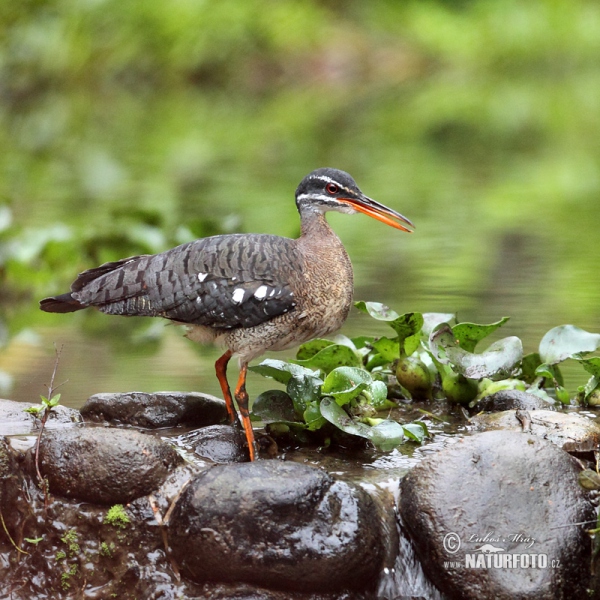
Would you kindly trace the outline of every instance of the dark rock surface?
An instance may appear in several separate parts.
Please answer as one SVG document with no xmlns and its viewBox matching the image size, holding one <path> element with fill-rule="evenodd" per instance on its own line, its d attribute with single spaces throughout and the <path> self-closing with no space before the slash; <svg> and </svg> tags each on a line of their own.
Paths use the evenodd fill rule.
<svg viewBox="0 0 600 600">
<path fill-rule="evenodd" d="M 216 463 L 223 464 L 249 461 L 249 453 L 245 436 L 241 428 L 225 425 L 212 425 L 179 436 L 172 441 L 201 457 L 206 458 Z"/>
<path fill-rule="evenodd" d="M 477 415 L 471 418 L 470 422 L 480 431 L 497 430 L 523 431 L 551 441 L 560 448 L 568 452 L 592 452 L 600 443 L 600 425 L 591 419 L 575 413 L 567 413 L 546 410 L 522 411 L 509 410 L 501 412 Z"/>
<path fill-rule="evenodd" d="M 39 426 L 40 421 L 32 414 L 24 411 L 25 409 L 36 405 L 35 403 L 25 402 L 20 402 L 4 399 L 0 399 L 0 435 L 21 435 L 29 433 Z M 79 411 L 60 405 L 56 405 L 52 410 L 45 427 L 49 429 L 60 427 L 71 426 L 82 421 Z"/>
<path fill-rule="evenodd" d="M 252 463 L 220 465 L 199 474 L 183 492 L 175 507 L 169 523 L 169 539 L 175 559 L 185 574 L 195 581 L 246 582 L 273 589 L 312 592 L 332 592 L 344 590 L 361 590 L 374 586 L 383 562 L 383 544 L 380 518 L 373 501 L 363 490 L 334 479 L 321 470 L 303 465 L 278 461 L 260 461 Z"/>
<path fill-rule="evenodd" d="M 150 428 L 173 427 L 179 425 L 185 425 L 200 427 L 227 422 L 228 418 L 224 400 L 207 394 L 198 393 L 166 392 L 147 393 L 141 392 L 129 392 L 127 393 L 107 393 L 95 394 L 89 398 L 81 409 L 81 414 L 85 421 L 118 423 Z"/>
<path fill-rule="evenodd" d="M 470 436 L 425 459 L 408 474 L 401 483 L 400 512 L 404 527 L 408 531 L 426 573 L 448 598 L 513 600 L 518 599 L 585 598 L 590 580 L 591 547 L 586 525 L 567 526 L 576 523 L 595 520 L 596 514 L 586 494 L 576 483 L 580 467 L 574 459 L 551 443 L 529 434 L 504 431 L 494 431 Z M 537 555 L 536 561 L 544 554 L 548 561 L 547 568 L 489 568 L 480 561 L 502 560 L 507 554 L 525 556 Z M 465 568 L 468 554 L 479 558 L 480 568 Z M 444 567 L 446 561 L 461 563 L 461 568 Z"/>
<path fill-rule="evenodd" d="M 551 410 L 554 405 L 533 394 L 517 390 L 502 390 L 485 397 L 474 407 L 474 411 L 502 411 L 514 409 L 529 410 Z"/>
<path fill-rule="evenodd" d="M 291 594 L 287 591 L 279 591 L 266 589 L 244 584 L 206 584 L 202 586 L 202 596 L 199 598 L 207 598 L 211 600 L 374 600 L 373 594 L 357 592 L 323 593 L 295 593 Z"/>
<path fill-rule="evenodd" d="M 40 447 L 40 471 L 48 480 L 51 493 L 99 504 L 125 503 L 155 490 L 164 480 L 169 472 L 181 459 L 173 448 L 158 438 L 133 430 L 93 427 L 44 432 Z"/>
</svg>

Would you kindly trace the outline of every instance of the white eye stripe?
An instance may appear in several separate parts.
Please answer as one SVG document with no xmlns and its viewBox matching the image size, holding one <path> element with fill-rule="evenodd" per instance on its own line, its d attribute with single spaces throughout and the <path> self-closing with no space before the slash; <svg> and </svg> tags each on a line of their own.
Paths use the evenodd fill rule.
<svg viewBox="0 0 600 600">
<path fill-rule="evenodd" d="M 323 175 L 319 175 L 311 177 L 311 179 L 316 180 L 322 181 L 326 183 L 330 183 L 345 191 L 350 194 L 355 194 L 352 190 L 347 187 L 342 185 L 337 181 L 327 176 Z"/>
<path fill-rule="evenodd" d="M 319 200 L 325 203 L 329 203 L 337 205 L 338 204 L 338 200 L 329 196 L 322 194 L 317 195 L 311 194 L 300 194 L 297 198 L 298 201 L 309 200 L 307 199 L 314 200 Z"/>
</svg>

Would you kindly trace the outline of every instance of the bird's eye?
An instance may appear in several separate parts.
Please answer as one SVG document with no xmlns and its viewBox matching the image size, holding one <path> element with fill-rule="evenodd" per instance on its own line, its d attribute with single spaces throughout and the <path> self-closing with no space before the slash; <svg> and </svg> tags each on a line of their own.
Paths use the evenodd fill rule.
<svg viewBox="0 0 600 600">
<path fill-rule="evenodd" d="M 328 193 L 332 195 L 337 193 L 339 191 L 339 187 L 336 185 L 332 183 L 328 183 L 326 186 L 326 190 Z"/>
</svg>

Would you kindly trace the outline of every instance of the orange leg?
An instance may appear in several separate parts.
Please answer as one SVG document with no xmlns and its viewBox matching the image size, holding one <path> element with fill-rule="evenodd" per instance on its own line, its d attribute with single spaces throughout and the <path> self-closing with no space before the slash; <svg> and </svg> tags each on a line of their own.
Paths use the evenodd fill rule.
<svg viewBox="0 0 600 600">
<path fill-rule="evenodd" d="M 235 392 L 235 398 L 238 404 L 239 409 L 248 444 L 250 456 L 250 460 L 253 461 L 257 459 L 257 446 L 255 440 L 252 426 L 249 415 L 248 402 L 248 395 L 245 386 L 248 363 L 242 363 L 239 377 Z"/>
<path fill-rule="evenodd" d="M 238 422 L 237 419 L 237 414 L 234 406 L 232 397 L 226 374 L 227 366 L 232 355 L 232 351 L 228 350 L 215 363 L 216 374 L 223 394 L 229 419 L 232 425 Z"/>
</svg>

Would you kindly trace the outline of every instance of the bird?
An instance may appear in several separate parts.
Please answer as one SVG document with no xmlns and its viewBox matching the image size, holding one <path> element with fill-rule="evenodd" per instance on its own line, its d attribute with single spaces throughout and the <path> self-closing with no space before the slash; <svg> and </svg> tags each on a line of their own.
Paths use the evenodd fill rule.
<svg viewBox="0 0 600 600">
<path fill-rule="evenodd" d="M 216 374 L 224 397 L 230 423 L 240 426 L 227 377 L 228 362 L 235 355 L 239 361 L 239 375 L 233 396 L 237 403 L 252 462 L 259 456 L 249 415 L 249 399 L 246 387 L 248 363 L 268 351 L 285 350 L 315 338 L 321 338 L 339 329 L 346 319 L 352 304 L 353 290 L 353 269 L 345 248 L 326 220 L 325 213 L 335 211 L 348 214 L 363 213 L 399 230 L 412 233 L 414 224 L 398 212 L 366 196 L 347 172 L 331 168 L 319 168 L 306 175 L 297 187 L 295 199 L 301 222 L 301 235 L 295 239 L 266 234 L 227 234 L 198 239 L 154 255 L 138 255 L 107 263 L 80 273 L 71 285 L 70 292 L 40 300 L 40 310 L 53 313 L 70 313 L 92 306 L 109 315 L 162 317 L 187 328 L 185 334 L 192 341 L 220 346 L 224 351 L 215 364 Z"/>
</svg>

